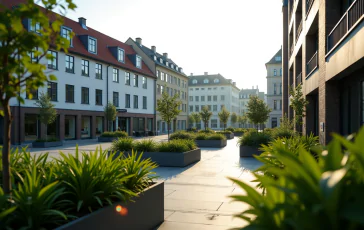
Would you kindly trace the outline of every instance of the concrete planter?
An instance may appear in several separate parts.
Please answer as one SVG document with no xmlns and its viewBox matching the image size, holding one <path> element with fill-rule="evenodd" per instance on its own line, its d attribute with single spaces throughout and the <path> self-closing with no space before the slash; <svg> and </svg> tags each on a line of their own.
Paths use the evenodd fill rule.
<svg viewBox="0 0 364 230">
<path fill-rule="evenodd" d="M 58 228 L 55 230 L 73 230 L 86 229 L 91 230 L 106 229 L 110 230 L 125 229 L 139 230 L 154 229 L 164 221 L 164 181 L 153 185 L 146 189 L 136 198 L 134 198 L 134 202 L 123 203 L 123 202 L 114 203 L 113 205 L 103 208 L 88 215 L 84 216 Z M 127 215 L 123 216 L 116 211 L 116 206 L 120 204 L 123 208 L 127 208 L 128 211 Z"/>
<path fill-rule="evenodd" d="M 242 132 L 234 132 L 234 136 L 239 137 L 245 134 Z"/>
<path fill-rule="evenodd" d="M 63 142 L 61 141 L 57 141 L 55 142 L 32 142 L 32 147 L 35 148 L 47 148 L 54 147 L 63 146 Z"/>
<path fill-rule="evenodd" d="M 100 137 L 102 136 L 98 137 L 98 142 L 113 142 L 113 141 L 118 139 L 120 137 Z"/>
<path fill-rule="evenodd" d="M 201 157 L 201 151 L 199 148 L 197 149 L 186 152 L 144 152 L 142 156 L 142 159 L 147 159 L 149 158 L 154 162 L 158 164 L 158 166 L 167 167 L 185 167 L 196 162 L 200 161 Z M 129 154 L 126 152 L 124 152 L 124 154 Z M 118 156 L 118 153 L 116 153 L 116 156 Z"/>
<path fill-rule="evenodd" d="M 240 157 L 253 157 L 253 155 L 259 155 L 263 152 L 259 150 L 259 147 L 251 146 L 240 146 Z"/>
<path fill-rule="evenodd" d="M 229 133 L 231 134 L 224 134 L 228 141 L 229 140 L 234 139 L 234 133 Z"/>
<path fill-rule="evenodd" d="M 227 140 L 195 140 L 197 146 L 199 147 L 203 147 L 218 148 L 222 148 L 226 146 L 227 144 Z"/>
</svg>

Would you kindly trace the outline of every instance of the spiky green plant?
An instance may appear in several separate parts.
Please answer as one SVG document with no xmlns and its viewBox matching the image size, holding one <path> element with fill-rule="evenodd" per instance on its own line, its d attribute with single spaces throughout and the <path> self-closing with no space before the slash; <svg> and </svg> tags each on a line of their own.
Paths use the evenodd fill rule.
<svg viewBox="0 0 364 230">
<path fill-rule="evenodd" d="M 143 139 L 145 140 L 136 141 L 134 142 L 133 147 L 134 150 L 140 152 L 157 152 L 158 150 L 158 146 L 157 142 L 152 139 Z"/>
</svg>

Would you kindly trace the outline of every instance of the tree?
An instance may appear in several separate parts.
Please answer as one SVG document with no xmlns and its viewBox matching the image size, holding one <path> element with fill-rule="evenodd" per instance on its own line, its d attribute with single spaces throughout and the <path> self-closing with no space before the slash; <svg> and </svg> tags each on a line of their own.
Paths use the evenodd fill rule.
<svg viewBox="0 0 364 230">
<path fill-rule="evenodd" d="M 197 127 L 197 122 L 198 124 L 201 120 L 201 117 L 199 113 L 194 113 L 196 112 L 192 113 L 191 114 L 191 115 L 193 118 L 195 125 L 196 129 Z"/>
<path fill-rule="evenodd" d="M 302 119 L 305 115 L 306 109 L 307 104 L 308 106 L 308 102 L 303 95 L 302 90 L 302 85 L 300 84 L 295 88 L 290 88 L 290 96 L 291 94 L 290 101 L 290 105 L 294 111 L 295 116 L 294 117 L 295 123 L 301 127 L 303 123 L 302 120 Z"/>
<path fill-rule="evenodd" d="M 51 99 L 46 93 L 45 95 L 42 91 L 42 93 L 40 93 L 39 99 L 34 104 L 40 108 L 39 113 L 39 118 L 40 122 L 44 124 L 46 128 L 45 137 L 46 141 L 47 139 L 47 126 L 55 121 L 57 117 L 57 112 L 55 108 L 54 110 L 54 104 L 52 104 Z"/>
<path fill-rule="evenodd" d="M 250 96 L 250 98 L 247 105 L 248 111 L 246 114 L 247 118 L 254 124 L 261 124 L 265 123 L 268 119 L 269 117 L 269 113 L 272 111 L 266 104 L 263 100 L 259 99 L 259 97 L 254 95 L 255 96 Z"/>
<path fill-rule="evenodd" d="M 236 125 L 234 124 L 238 121 L 238 117 L 236 113 L 234 112 L 233 112 L 230 117 L 230 118 L 232 125 Z"/>
<path fill-rule="evenodd" d="M 212 114 L 211 110 L 210 112 L 207 106 L 203 106 L 202 110 L 199 113 L 200 116 L 202 121 L 204 122 L 205 129 L 206 131 L 208 127 L 208 123 L 212 115 Z"/>
<path fill-rule="evenodd" d="M 106 106 L 104 108 L 104 113 L 107 121 L 108 127 L 108 131 L 111 131 L 112 122 L 115 121 L 117 112 L 116 109 L 116 108 L 113 103 L 109 102 L 108 102 Z"/>
<path fill-rule="evenodd" d="M 190 129 L 192 126 L 193 128 L 194 119 L 192 115 L 190 115 L 192 114 L 188 115 L 188 120 Z"/>
<path fill-rule="evenodd" d="M 224 105 L 221 110 L 218 114 L 220 121 L 220 122 L 224 124 L 224 132 L 226 127 L 226 123 L 227 123 L 230 116 L 230 113 L 225 107 Z"/>
<path fill-rule="evenodd" d="M 180 114 L 181 110 L 178 109 L 182 102 L 179 100 L 179 94 L 176 94 L 172 97 L 169 96 L 166 91 L 164 91 L 161 98 L 157 100 L 157 110 L 160 114 L 162 118 L 167 124 L 168 139 L 169 141 L 169 135 L 170 125 L 173 120 Z"/>
<path fill-rule="evenodd" d="M 248 120 L 247 116 L 246 115 L 243 115 L 239 116 L 238 120 L 239 124 L 243 125 L 242 126 L 246 124 Z"/>
<path fill-rule="evenodd" d="M 53 60 L 52 54 L 46 54 L 52 43 L 52 49 L 65 51 L 66 53 L 69 46 L 69 41 L 61 36 L 60 30 L 63 23 L 61 16 L 52 12 L 55 9 L 69 9 L 73 10 L 77 6 L 70 0 L 43 0 L 41 1 L 45 9 L 40 8 L 33 0 L 28 0 L 27 2 L 20 4 L 16 7 L 11 7 L 3 6 L 0 2 L 0 61 L 1 65 L 0 78 L 0 106 L 3 110 L 0 112 L 4 117 L 4 135 L 2 152 L 3 174 L 3 187 L 5 193 L 10 193 L 11 189 L 10 176 L 9 157 L 11 138 L 11 130 L 12 116 L 9 103 L 11 98 L 17 98 L 20 103 L 24 103 L 23 95 L 25 91 L 32 99 L 31 91 L 43 86 L 46 81 L 51 80 L 56 80 L 54 74 L 45 74 L 46 67 L 44 63 L 39 61 L 44 59 Z M 31 19 L 31 27 L 36 28 L 36 32 L 29 31 L 22 23 L 24 19 Z M 52 23 L 49 19 L 52 13 Z M 64 12 L 59 13 L 64 14 Z"/>
</svg>

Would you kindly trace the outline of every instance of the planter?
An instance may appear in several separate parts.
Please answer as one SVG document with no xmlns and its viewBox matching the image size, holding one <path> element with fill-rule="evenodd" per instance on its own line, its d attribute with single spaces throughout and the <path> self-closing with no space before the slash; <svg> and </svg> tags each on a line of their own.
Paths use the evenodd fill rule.
<svg viewBox="0 0 364 230">
<path fill-rule="evenodd" d="M 234 133 L 229 133 L 231 134 L 224 134 L 227 139 L 229 140 L 234 139 Z"/>
<path fill-rule="evenodd" d="M 106 229 L 110 230 L 123 229 L 130 229 L 137 230 L 154 229 L 164 221 L 164 181 L 153 185 L 146 189 L 136 198 L 134 198 L 134 202 L 122 203 L 124 202 L 119 202 L 107 207 L 103 208 L 88 215 L 75 220 L 56 229 L 57 230 L 73 230 L 86 229 L 91 230 Z M 117 204 L 128 209 L 127 215 L 123 216 L 116 211 Z"/>
<path fill-rule="evenodd" d="M 113 141 L 118 139 L 118 137 L 98 137 L 98 142 L 113 142 Z"/>
<path fill-rule="evenodd" d="M 259 155 L 263 152 L 259 150 L 259 147 L 251 146 L 240 146 L 240 157 L 253 157 L 253 155 Z"/>
<path fill-rule="evenodd" d="M 196 162 L 200 161 L 201 157 L 201 151 L 200 149 L 197 149 L 186 152 L 144 152 L 142 156 L 142 159 L 147 159 L 149 158 L 154 162 L 158 164 L 158 166 L 167 167 L 185 167 Z M 124 152 L 125 155 L 128 152 Z M 115 155 L 118 156 L 118 153 Z"/>
<path fill-rule="evenodd" d="M 63 146 L 63 142 L 61 141 L 57 141 L 55 142 L 32 142 L 32 147 L 35 148 L 47 148 L 54 147 Z"/>
<path fill-rule="evenodd" d="M 227 140 L 195 140 L 197 146 L 199 147 L 203 147 L 218 148 L 222 148 L 226 146 L 227 144 Z"/>
<path fill-rule="evenodd" d="M 245 133 L 241 132 L 234 132 L 234 136 L 239 137 L 243 135 Z"/>
</svg>

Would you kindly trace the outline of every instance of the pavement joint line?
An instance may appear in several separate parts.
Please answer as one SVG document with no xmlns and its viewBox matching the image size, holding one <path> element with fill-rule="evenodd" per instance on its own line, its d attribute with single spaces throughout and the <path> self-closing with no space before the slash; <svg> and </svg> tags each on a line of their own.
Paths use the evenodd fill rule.
<svg viewBox="0 0 364 230">
<path fill-rule="evenodd" d="M 222 188 L 226 188 L 235 187 L 232 185 L 210 185 L 206 184 L 194 183 L 183 183 L 169 182 L 165 182 L 165 184 L 170 185 L 178 185 L 189 186 L 193 186 L 210 187 Z"/>
<path fill-rule="evenodd" d="M 178 223 L 183 223 L 197 225 L 213 226 L 229 227 L 234 227 L 230 225 L 225 225 L 213 223 L 210 224 L 204 223 L 189 222 L 175 221 L 165 220 L 165 222 Z"/>
<path fill-rule="evenodd" d="M 222 202 L 219 207 L 218 207 L 216 211 L 219 211 L 220 207 L 225 203 L 223 202 Z"/>
<path fill-rule="evenodd" d="M 236 212 L 216 211 L 209 210 L 205 211 L 201 210 L 202 211 L 190 210 L 182 210 L 168 209 L 164 209 L 164 211 L 169 211 L 175 213 L 183 213 L 200 214 L 208 214 L 213 215 L 228 216 L 232 216 L 236 214 Z"/>
</svg>

